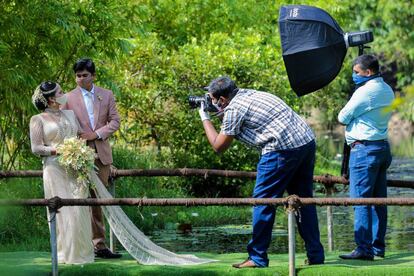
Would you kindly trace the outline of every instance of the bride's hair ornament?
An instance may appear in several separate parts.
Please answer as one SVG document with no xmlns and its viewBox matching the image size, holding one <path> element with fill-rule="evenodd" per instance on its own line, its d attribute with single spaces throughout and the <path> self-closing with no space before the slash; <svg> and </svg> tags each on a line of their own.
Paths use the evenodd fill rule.
<svg viewBox="0 0 414 276">
<path fill-rule="evenodd" d="M 49 81 L 45 81 L 47 82 L 43 82 L 38 86 L 37 86 L 32 96 L 32 102 L 35 107 L 39 110 L 43 110 L 47 108 L 48 104 L 48 102 L 47 98 L 51 97 L 52 95 L 53 97 L 56 92 L 58 87 L 56 83 Z"/>
</svg>

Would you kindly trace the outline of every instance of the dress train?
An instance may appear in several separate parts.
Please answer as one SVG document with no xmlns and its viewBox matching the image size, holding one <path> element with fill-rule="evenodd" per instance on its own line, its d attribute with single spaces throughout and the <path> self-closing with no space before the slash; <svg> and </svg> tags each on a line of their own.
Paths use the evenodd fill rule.
<svg viewBox="0 0 414 276">
<path fill-rule="evenodd" d="M 105 216 L 112 230 L 119 241 L 132 257 L 136 259 L 140 263 L 146 265 L 194 265 L 208 263 L 216 260 L 204 259 L 200 258 L 194 255 L 180 255 L 167 250 L 155 244 L 136 227 L 119 206 L 101 206 Z M 91 173 L 91 179 L 95 186 L 95 190 L 98 198 L 105 199 L 109 199 L 113 198 L 101 181 L 99 179 L 95 173 Z"/>
</svg>

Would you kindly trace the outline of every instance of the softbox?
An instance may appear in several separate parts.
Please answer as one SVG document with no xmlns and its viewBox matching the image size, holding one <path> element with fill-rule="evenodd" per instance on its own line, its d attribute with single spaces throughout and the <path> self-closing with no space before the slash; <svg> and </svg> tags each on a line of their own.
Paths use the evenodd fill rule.
<svg viewBox="0 0 414 276">
<path fill-rule="evenodd" d="M 325 11 L 315 7 L 302 5 L 289 5 L 281 7 L 279 17 L 279 28 L 281 40 L 283 58 L 291 87 L 299 97 L 317 90 L 328 84 L 336 77 L 340 70 L 347 51 L 347 46 L 344 37 L 344 33 L 335 20 Z"/>
</svg>

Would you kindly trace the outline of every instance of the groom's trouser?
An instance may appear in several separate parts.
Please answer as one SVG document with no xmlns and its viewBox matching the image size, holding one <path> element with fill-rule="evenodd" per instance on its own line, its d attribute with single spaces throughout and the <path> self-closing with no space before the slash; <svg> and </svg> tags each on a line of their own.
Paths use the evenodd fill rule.
<svg viewBox="0 0 414 276">
<path fill-rule="evenodd" d="M 257 172 L 256 183 L 253 195 L 254 198 L 277 198 L 282 197 L 285 190 L 290 194 L 295 194 L 301 197 L 309 198 L 313 196 L 313 172 L 315 160 L 315 142 L 313 141 L 305 145 L 295 149 L 277 151 L 262 155 L 257 166 Z M 268 266 L 269 262 L 267 254 L 267 250 L 271 241 L 272 231 L 275 218 L 275 207 L 268 205 L 253 206 L 253 235 L 247 247 L 250 259 L 258 266 Z M 309 206 L 303 206 L 298 210 L 299 214 L 296 218 L 299 233 L 304 240 L 308 258 L 311 263 L 320 263 L 324 261 L 324 250 L 320 242 L 320 238 L 317 215 L 315 206 L 307 205 Z"/>
<path fill-rule="evenodd" d="M 103 216 L 101 206 L 91 206 L 92 228 L 93 242 L 95 249 L 102 249 L 106 248 L 105 239 L 105 224 Z M 110 174 L 110 165 L 104 165 L 99 159 L 95 159 L 95 164 L 98 169 L 97 174 L 99 178 L 106 187 L 108 187 L 108 182 Z M 92 198 L 97 198 L 95 193 L 91 188 L 90 192 Z"/>
</svg>

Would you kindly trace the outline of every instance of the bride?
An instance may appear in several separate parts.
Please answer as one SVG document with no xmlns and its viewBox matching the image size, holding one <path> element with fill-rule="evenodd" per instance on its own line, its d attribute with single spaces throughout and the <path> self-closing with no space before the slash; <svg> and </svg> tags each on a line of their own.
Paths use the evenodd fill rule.
<svg viewBox="0 0 414 276">
<path fill-rule="evenodd" d="M 79 135 L 82 131 L 73 112 L 69 110 L 60 110 L 59 106 L 65 104 L 66 98 L 59 84 L 48 81 L 40 84 L 36 89 L 32 97 L 32 102 L 41 113 L 33 116 L 30 122 L 30 136 L 32 152 L 41 156 L 43 161 L 43 179 L 45 198 L 51 198 L 55 196 L 62 198 L 87 198 L 89 195 L 87 189 L 83 194 L 75 193 L 76 179 L 67 173 L 59 164 L 57 158 L 58 153 L 56 149 L 65 139 Z M 132 257 L 142 264 L 149 265 L 153 264 L 162 265 L 191 265 L 207 263 L 213 260 L 202 259 L 192 255 L 179 255 L 158 246 L 146 237 L 131 221 L 119 206 L 102 206 L 105 215 L 112 230 L 120 242 Z M 56 215 L 58 262 L 69 264 L 82 264 L 94 262 L 94 250 L 92 239 L 91 219 L 88 206 L 63 206 Z M 94 172 L 90 172 L 90 180 L 94 185 L 98 198 L 113 198 Z"/>
</svg>

